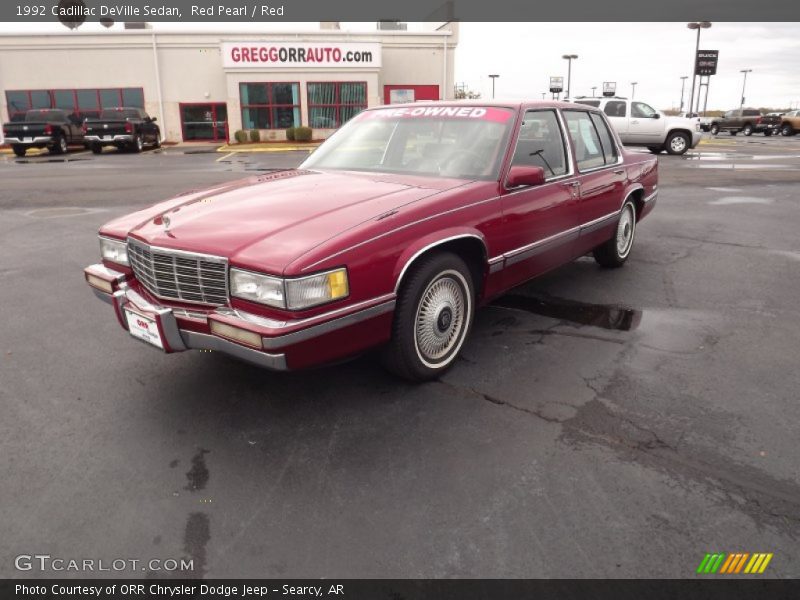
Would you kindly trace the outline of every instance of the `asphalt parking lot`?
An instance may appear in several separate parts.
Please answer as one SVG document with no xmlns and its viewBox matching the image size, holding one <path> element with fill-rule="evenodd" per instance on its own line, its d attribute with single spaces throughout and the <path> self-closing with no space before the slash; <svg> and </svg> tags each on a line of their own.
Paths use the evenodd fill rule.
<svg viewBox="0 0 800 600">
<path fill-rule="evenodd" d="M 64 558 L 192 558 L 197 576 L 213 577 L 688 577 L 707 552 L 773 552 L 769 576 L 800 576 L 800 490 L 798 341 L 800 337 L 800 138 L 719 136 L 683 157 L 662 156 L 659 205 L 639 227 L 631 261 L 621 270 L 605 271 L 585 257 L 521 288 L 479 312 L 462 360 L 439 381 L 414 386 L 386 375 L 371 356 L 312 372 L 273 374 L 214 353 L 194 352 L 165 356 L 130 339 L 83 282 L 82 268 L 98 260 L 97 227 L 105 221 L 176 193 L 270 169 L 297 165 L 304 153 L 221 154 L 202 148 L 174 148 L 141 154 L 71 152 L 67 157 L 0 158 L 0 406 L 0 466 L 0 577 L 74 575 L 15 571 L 14 556 L 41 552 Z"/>
</svg>

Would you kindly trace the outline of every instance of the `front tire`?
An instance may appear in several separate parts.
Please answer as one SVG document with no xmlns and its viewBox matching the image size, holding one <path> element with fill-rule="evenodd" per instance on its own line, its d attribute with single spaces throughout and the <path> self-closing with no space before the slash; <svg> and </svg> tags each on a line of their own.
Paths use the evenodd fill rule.
<svg viewBox="0 0 800 600">
<path fill-rule="evenodd" d="M 668 153 L 672 155 L 682 155 L 686 153 L 690 147 L 691 143 L 688 135 L 681 132 L 674 132 L 669 135 L 666 142 L 666 148 Z"/>
<path fill-rule="evenodd" d="M 748 137 L 752 135 L 754 130 L 752 125 L 748 123 L 747 125 L 746 123 L 742 131 L 743 134 Z"/>
<path fill-rule="evenodd" d="M 414 381 L 424 381 L 436 378 L 453 364 L 469 332 L 474 312 L 474 284 L 468 267 L 460 257 L 450 252 L 429 254 L 415 264 L 401 285 L 395 310 L 391 342 L 383 351 L 383 362 L 388 370 L 401 377 Z"/>
<path fill-rule="evenodd" d="M 781 127 L 781 135 L 788 137 L 794 135 L 794 130 L 791 124 L 787 123 Z"/>
<path fill-rule="evenodd" d="M 597 263 L 606 268 L 619 268 L 625 263 L 631 251 L 635 235 L 636 221 L 636 209 L 632 200 L 628 199 L 623 206 L 614 235 L 611 239 L 594 249 L 593 255 Z"/>
<path fill-rule="evenodd" d="M 17 145 L 13 145 L 12 148 L 13 153 L 18 157 L 24 157 L 26 154 L 27 148 L 23 146 Z"/>
<path fill-rule="evenodd" d="M 131 145 L 131 150 L 135 153 L 141 153 L 143 149 L 143 141 L 141 135 L 135 135 L 133 141 Z"/>
</svg>

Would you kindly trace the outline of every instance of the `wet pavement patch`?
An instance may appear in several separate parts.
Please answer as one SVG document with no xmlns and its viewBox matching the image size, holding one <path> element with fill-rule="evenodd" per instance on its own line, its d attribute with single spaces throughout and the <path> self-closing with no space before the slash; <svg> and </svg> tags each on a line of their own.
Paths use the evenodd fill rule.
<svg viewBox="0 0 800 600">
<path fill-rule="evenodd" d="M 208 469 L 205 463 L 204 455 L 210 451 L 200 448 L 190 461 L 192 465 L 186 476 L 188 483 L 185 489 L 191 491 L 195 491 L 204 489 L 210 477 Z"/>
<path fill-rule="evenodd" d="M 190 514 L 186 524 L 184 536 L 184 551 L 193 562 L 193 572 L 196 577 L 202 578 L 206 572 L 207 558 L 206 546 L 210 538 L 210 519 L 205 513 L 197 512 Z"/>
<path fill-rule="evenodd" d="M 747 196 L 727 196 L 708 202 L 709 205 L 726 205 L 749 204 L 767 205 L 775 203 L 772 198 L 767 198 Z"/>
<path fill-rule="evenodd" d="M 526 311 L 539 315 L 570 322 L 612 330 L 629 331 L 637 328 L 641 320 L 642 311 L 631 308 L 609 305 L 592 304 L 546 296 L 527 296 L 519 294 L 509 294 L 496 299 L 491 305 L 500 307 Z"/>
<path fill-rule="evenodd" d="M 92 209 L 80 207 L 59 207 L 55 208 L 48 208 L 38 209 L 26 212 L 25 215 L 29 217 L 40 218 L 51 218 L 77 216 L 89 214 L 103 210 L 101 209 Z"/>
</svg>

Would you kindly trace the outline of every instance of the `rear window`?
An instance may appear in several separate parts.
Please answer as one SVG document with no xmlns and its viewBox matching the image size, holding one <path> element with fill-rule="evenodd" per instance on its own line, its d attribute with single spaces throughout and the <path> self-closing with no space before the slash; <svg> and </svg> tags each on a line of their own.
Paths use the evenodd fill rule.
<svg viewBox="0 0 800 600">
<path fill-rule="evenodd" d="M 66 121 L 66 115 L 64 111 L 56 110 L 34 110 L 26 112 L 25 121 L 28 122 L 55 121 L 53 122 Z"/>
<path fill-rule="evenodd" d="M 743 113 L 744 116 L 760 116 L 760 112 L 757 110 L 744 110 Z"/>
<path fill-rule="evenodd" d="M 101 111 L 100 115 L 100 120 L 118 120 L 135 119 L 139 118 L 139 111 L 135 109 L 109 109 Z"/>
</svg>

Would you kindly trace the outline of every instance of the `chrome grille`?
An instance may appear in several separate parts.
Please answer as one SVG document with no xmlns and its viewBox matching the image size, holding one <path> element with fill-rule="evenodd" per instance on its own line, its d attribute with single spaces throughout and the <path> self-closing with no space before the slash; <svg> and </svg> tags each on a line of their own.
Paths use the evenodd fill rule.
<svg viewBox="0 0 800 600">
<path fill-rule="evenodd" d="M 128 257 L 135 276 L 146 289 L 159 298 L 177 300 L 182 302 L 219 305 L 225 304 L 228 299 L 227 272 L 227 260 L 220 257 L 159 248 L 153 248 L 141 242 L 128 238 Z"/>
</svg>

